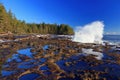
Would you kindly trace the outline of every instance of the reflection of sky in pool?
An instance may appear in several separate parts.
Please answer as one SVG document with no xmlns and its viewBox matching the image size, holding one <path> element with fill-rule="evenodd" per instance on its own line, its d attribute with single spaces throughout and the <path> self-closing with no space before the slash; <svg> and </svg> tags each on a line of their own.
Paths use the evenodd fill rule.
<svg viewBox="0 0 120 80">
<path fill-rule="evenodd" d="M 111 75 L 115 77 L 120 77 L 120 65 L 112 63 L 106 64 L 105 63 L 100 65 L 93 67 L 90 68 L 93 69 L 97 71 L 105 71 L 105 69 L 106 69 L 110 76 Z"/>
<path fill-rule="evenodd" d="M 2 76 L 8 76 L 15 73 L 15 71 L 10 71 L 2 70 L 1 72 Z"/>
<path fill-rule="evenodd" d="M 40 58 L 40 62 L 44 63 L 44 61 L 45 63 L 47 59 L 45 58 Z"/>
<path fill-rule="evenodd" d="M 119 80 L 117 79 L 120 75 L 120 65 L 113 63 L 106 63 L 100 64 L 96 66 L 92 66 L 88 65 L 91 63 L 84 61 L 79 61 L 79 59 L 81 55 L 77 55 L 79 56 L 73 56 L 65 60 L 60 60 L 56 62 L 58 66 L 62 69 L 67 72 L 73 72 L 77 74 L 77 70 L 89 70 L 102 71 L 106 71 L 107 69 L 107 74 L 102 75 L 100 76 L 105 76 L 108 78 L 106 79 L 111 80 Z M 73 64 L 69 64 L 69 66 L 66 66 L 65 63 L 67 62 L 73 62 L 71 63 Z M 71 79 L 59 79 L 62 80 L 73 80 Z M 110 79 L 110 77 L 107 77 L 107 76 L 114 76 Z M 74 64 L 73 63 L 75 61 L 76 61 Z M 106 60 L 108 57 L 107 55 L 107 57 Z"/>
<path fill-rule="evenodd" d="M 108 74 L 107 74 L 104 76 L 108 75 L 106 76 L 111 75 L 112 77 L 112 75 L 116 77 L 119 77 L 120 75 L 120 65 L 113 63 L 109 64 L 111 63 L 107 64 L 109 63 L 104 63 L 97 66 L 92 66 L 92 67 L 88 64 L 90 63 L 86 61 L 78 60 L 82 57 L 86 55 L 80 54 L 76 54 L 78 55 L 71 56 L 71 57 L 66 59 L 62 59 L 56 62 L 56 63 L 60 68 L 68 73 L 71 72 L 77 73 L 77 70 L 92 70 L 101 71 L 105 71 L 106 68 L 108 68 Z M 19 53 L 17 54 L 13 54 L 11 59 L 10 57 L 7 61 L 7 62 L 11 62 L 12 60 L 16 60 L 15 61 L 19 63 L 17 64 L 16 64 L 18 69 L 24 70 L 25 69 L 34 68 L 34 67 L 42 64 L 48 60 L 46 58 L 34 59 L 33 56 L 34 53 L 30 52 L 30 49 L 32 48 L 25 48 L 27 49 L 23 49 L 16 51 Z M 39 74 L 33 73 L 28 73 L 30 74 L 23 75 L 23 76 L 18 79 L 20 80 L 33 80 L 40 76 Z M 44 72 L 43 73 L 43 74 L 48 75 L 53 74 L 50 72 L 50 68 L 49 67 L 45 65 L 46 66 L 42 66 L 38 69 Z M 4 76 L 8 76 L 17 72 L 17 71 L 18 70 L 14 71 L 14 68 L 12 72 L 12 69 L 11 71 L 3 70 L 1 72 L 3 77 Z M 24 62 L 20 59 L 19 55 L 20 57 L 20 55 L 27 56 L 31 58 L 33 60 L 24 61 Z M 110 60 L 113 58 L 105 54 L 103 54 L 104 56 L 102 60 Z M 9 64 L 5 64 L 4 63 L 3 68 L 11 67 L 13 67 L 9 65 Z M 44 50 L 48 49 L 48 45 L 46 45 L 42 48 L 44 48 Z M 70 63 L 69 62 L 71 63 L 67 65 L 66 66 L 66 62 Z M 57 50 L 56 53 L 54 54 L 57 54 Z M 63 80 L 65 79 L 60 79 Z M 67 80 L 66 78 L 65 80 Z"/>
<path fill-rule="evenodd" d="M 5 64 L 1 67 L 4 68 L 10 67 L 9 66 L 9 64 Z"/>
<path fill-rule="evenodd" d="M 82 61 L 80 61 L 73 65 L 66 66 L 65 63 L 68 62 L 67 60 L 60 60 L 56 62 L 58 63 L 57 64 L 59 67 L 67 72 L 76 70 L 80 69 L 83 70 L 87 69 L 88 65 L 86 62 Z M 69 62 L 70 62 L 71 61 L 69 61 Z"/>
<path fill-rule="evenodd" d="M 34 80 L 39 77 L 40 77 L 40 75 L 36 73 L 28 73 L 30 74 L 26 74 L 20 77 L 19 80 Z"/>
<path fill-rule="evenodd" d="M 43 50 L 46 50 L 50 47 L 48 45 L 44 45 L 43 48 Z"/>
<path fill-rule="evenodd" d="M 25 55 L 31 58 L 34 56 L 31 54 L 33 54 L 30 50 L 32 49 L 30 48 L 25 48 L 27 49 L 23 49 L 16 51 L 20 54 Z"/>
<path fill-rule="evenodd" d="M 10 62 L 14 60 L 17 62 L 21 62 L 22 61 L 19 57 L 19 54 L 13 54 L 12 57 L 7 60 L 7 62 Z"/>
<path fill-rule="evenodd" d="M 19 67 L 17 68 L 22 68 L 26 69 L 31 68 L 36 66 L 38 64 L 32 64 L 36 62 L 36 60 L 28 60 L 30 61 L 23 62 L 17 66 Z"/>
<path fill-rule="evenodd" d="M 43 73 L 46 75 L 48 75 L 53 74 L 49 71 L 44 71 Z"/>
<path fill-rule="evenodd" d="M 42 66 L 41 65 L 40 70 L 49 70 L 48 66 Z"/>
<path fill-rule="evenodd" d="M 33 54 L 35 54 L 30 51 L 31 49 L 32 48 L 27 48 L 25 49 L 21 49 L 17 51 L 19 53 L 17 54 L 13 54 L 12 57 L 7 60 L 7 62 L 10 62 L 14 60 L 17 62 L 22 62 L 22 61 L 19 56 L 19 55 L 23 55 L 27 56 L 31 58 L 33 58 Z"/>
</svg>

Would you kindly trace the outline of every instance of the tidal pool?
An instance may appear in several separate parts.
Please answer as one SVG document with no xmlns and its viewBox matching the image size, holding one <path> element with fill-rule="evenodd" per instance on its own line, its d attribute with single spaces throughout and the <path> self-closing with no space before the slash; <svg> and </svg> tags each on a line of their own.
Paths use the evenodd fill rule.
<svg viewBox="0 0 120 80">
<path fill-rule="evenodd" d="M 51 72 L 47 70 L 47 71 L 42 72 L 45 74 L 43 75 L 51 75 L 53 73 Z"/>
<path fill-rule="evenodd" d="M 30 61 L 23 62 L 18 65 L 18 68 L 26 69 L 34 67 L 38 65 L 39 64 L 33 64 L 37 61 L 35 60 L 28 60 Z"/>
<path fill-rule="evenodd" d="M 2 76 L 9 76 L 13 74 L 19 70 L 19 69 L 23 70 L 26 69 L 35 68 L 33 67 L 38 66 L 44 63 L 44 61 L 45 63 L 47 59 L 46 58 L 34 59 L 33 56 L 34 58 L 33 54 L 35 54 L 30 51 L 32 49 L 30 48 L 24 48 L 26 49 L 21 49 L 17 51 L 17 54 L 13 54 L 11 58 L 10 57 L 2 67 L 3 69 L 1 73 L 2 73 Z M 26 61 L 22 60 L 23 59 L 21 58 L 27 56 L 27 57 L 31 58 Z M 15 63 L 16 68 L 17 66 L 16 70 L 13 69 L 11 65 L 13 63 Z M 40 68 L 43 69 L 41 70 L 46 69 L 48 70 L 47 67 L 44 66 Z M 28 74 L 30 75 L 26 75 L 25 77 L 31 75 L 31 76 L 35 74 Z M 27 80 L 24 78 L 25 79 L 21 78 L 20 78 L 20 80 L 25 80 L 23 79 Z M 5 69 L 10 68 L 10 70 L 9 71 Z M 49 74 L 49 72 L 45 72 L 45 74 Z"/>
<path fill-rule="evenodd" d="M 13 54 L 12 57 L 7 60 L 7 62 L 10 62 L 14 60 L 17 62 L 21 62 L 22 61 L 19 57 L 19 54 Z"/>
<path fill-rule="evenodd" d="M 19 80 L 34 80 L 39 77 L 40 77 L 40 75 L 36 73 L 28 73 L 30 74 L 26 74 L 20 77 Z"/>
<path fill-rule="evenodd" d="M 40 58 L 40 62 L 44 63 L 45 62 L 48 60 L 45 58 Z"/>
<path fill-rule="evenodd" d="M 50 47 L 48 45 L 44 45 L 43 48 L 43 50 L 46 50 Z"/>
<path fill-rule="evenodd" d="M 47 66 L 42 66 L 41 65 L 40 70 L 49 70 L 49 67 Z"/>
<path fill-rule="evenodd" d="M 31 49 L 32 48 L 27 48 L 25 49 L 21 49 L 17 51 L 19 55 L 20 54 L 25 55 L 31 58 L 33 58 L 33 54 L 35 54 L 30 51 Z"/>
<path fill-rule="evenodd" d="M 94 70 L 100 72 L 98 71 L 106 72 L 106 74 L 102 74 L 99 76 L 104 77 L 105 77 L 109 80 L 112 80 L 110 79 L 114 80 L 118 80 L 119 77 L 120 79 L 120 65 L 115 63 L 110 63 L 104 62 L 106 60 L 111 59 L 111 57 L 107 55 L 105 55 L 105 58 L 103 58 L 103 62 L 102 64 L 99 64 L 95 66 L 90 66 L 90 64 L 89 66 L 90 62 L 84 61 L 79 61 L 79 60 L 82 55 L 75 55 L 77 56 L 72 56 L 69 58 L 64 60 L 62 59 L 56 62 L 57 65 L 63 70 L 68 73 L 71 72 L 75 73 L 73 74 L 78 74 L 77 70 L 78 71 L 79 70 L 84 70 L 82 71 L 87 70 Z M 62 78 L 59 80 L 73 80 L 70 78 L 66 79 L 68 78 Z M 66 65 L 66 61 L 68 64 L 69 65 Z M 73 79 L 76 80 L 78 79 Z M 76 76 L 75 78 L 77 78 Z"/>
<path fill-rule="evenodd" d="M 12 57 L 7 60 L 7 62 L 10 62 L 14 60 L 17 62 L 22 62 L 22 61 L 19 56 L 22 55 L 24 55 L 30 58 L 33 58 L 33 54 L 35 54 L 30 51 L 32 49 L 30 48 L 24 48 L 26 49 L 21 49 L 17 51 L 19 53 L 17 54 L 13 54 Z"/>
<path fill-rule="evenodd" d="M 8 76 L 13 74 L 17 71 L 12 71 L 2 70 L 1 72 L 2 76 Z"/>
</svg>

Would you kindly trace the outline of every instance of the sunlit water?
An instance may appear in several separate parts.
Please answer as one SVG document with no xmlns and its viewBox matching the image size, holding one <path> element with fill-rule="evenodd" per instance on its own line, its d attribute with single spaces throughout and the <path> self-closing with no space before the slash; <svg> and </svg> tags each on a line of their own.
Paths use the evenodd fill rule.
<svg viewBox="0 0 120 80">
<path fill-rule="evenodd" d="M 104 35 L 103 40 L 106 41 L 113 43 L 115 43 L 118 44 L 116 43 L 120 44 L 120 35 Z"/>
</svg>

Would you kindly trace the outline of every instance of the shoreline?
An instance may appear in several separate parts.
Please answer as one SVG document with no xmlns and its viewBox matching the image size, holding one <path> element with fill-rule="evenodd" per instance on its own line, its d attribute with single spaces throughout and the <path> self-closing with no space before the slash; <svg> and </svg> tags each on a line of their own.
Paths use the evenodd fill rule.
<svg viewBox="0 0 120 80">
<path fill-rule="evenodd" d="M 103 70 L 98 71 L 94 70 L 94 68 L 99 69 L 100 64 L 101 66 L 108 66 L 110 67 L 104 69 L 108 69 L 113 65 L 118 66 L 119 66 L 120 62 L 119 58 L 120 56 L 119 51 L 120 51 L 118 46 L 118 51 L 116 45 L 112 45 L 106 44 L 106 45 L 90 43 L 80 43 L 71 41 L 70 39 L 62 36 L 58 37 L 51 38 L 50 36 L 44 37 L 37 37 L 35 34 L 32 38 L 31 36 L 23 37 L 21 38 L 16 41 L 7 42 L 3 43 L 0 43 L 1 47 L 0 48 L 2 54 L 1 59 L 2 59 L 0 62 L 4 62 L 3 65 L 7 64 L 11 66 L 9 67 L 3 67 L 2 65 L 2 70 L 10 71 L 14 71 L 16 72 L 8 76 L 1 76 L 0 79 L 4 80 L 11 79 L 17 79 L 28 74 L 35 73 L 39 74 L 42 77 L 38 77 L 38 80 L 41 79 L 45 78 L 44 77 L 48 78 L 52 78 L 50 76 L 53 76 L 52 79 L 57 79 L 57 80 L 65 78 L 67 79 L 70 78 L 70 79 L 75 78 L 85 78 L 85 75 L 92 74 L 86 78 L 90 78 L 90 76 L 96 75 L 97 78 L 94 78 L 95 79 L 99 79 L 108 78 L 110 77 L 103 77 L 100 75 L 111 75 L 111 73 L 107 73 L 110 71 L 108 70 L 108 72 Z M 85 55 L 87 54 L 80 54 L 83 53 L 87 53 L 82 51 L 82 48 L 89 50 L 89 49 L 93 49 L 94 52 L 101 52 L 104 56 L 101 60 L 97 60 L 95 57 L 97 56 L 93 54 Z M 17 52 L 18 50 L 27 48 L 30 47 L 31 47 L 30 52 L 33 52 L 37 54 L 32 54 L 33 56 L 33 58 L 29 58 L 28 56 L 20 54 Z M 23 61 L 17 62 L 13 58 L 13 61 L 11 62 L 6 62 L 7 59 L 11 57 L 10 56 L 12 57 L 13 54 L 18 54 L 18 57 Z M 69 67 L 67 70 L 67 67 L 72 66 L 73 70 L 79 62 L 80 68 L 75 68 L 75 72 L 70 71 L 71 74 L 68 74 L 69 70 Z M 27 65 L 31 67 L 29 68 L 18 68 L 18 66 L 23 66 L 21 65 L 25 66 Z M 82 72 L 85 74 L 79 74 L 79 76 L 76 76 L 76 74 Z M 44 49 L 42 48 L 46 45 L 48 45 L 49 46 Z M 45 62 L 42 62 L 41 59 L 46 59 Z M 88 66 L 83 68 L 82 65 L 82 64 Z M 42 67 L 44 68 L 41 68 L 46 70 L 40 70 L 41 66 Z M 49 72 L 49 75 L 45 76 L 46 72 L 48 74 Z M 118 78 L 117 76 L 115 77 L 113 77 L 113 79 Z M 91 76 L 91 80 L 93 78 Z M 13 41 L 14 39 L 16 40 L 14 37 Z M 63 74 L 63 76 L 60 75 Z M 77 54 L 80 53 L 79 55 Z M 63 63 L 60 62 L 62 61 Z M 111 65 L 109 65 L 110 63 Z M 96 67 L 97 65 L 98 67 Z M 93 74 L 94 72 L 95 74 Z M 115 73 L 114 75 L 116 75 Z M 75 57 L 77 58 L 74 58 Z M 31 62 L 32 61 L 34 62 Z M 32 65 L 33 64 L 35 65 Z M 105 65 L 106 64 L 108 65 Z M 113 68 L 114 70 L 114 67 Z M 28 72 L 30 73 L 27 73 Z M 45 68 L 44 67 L 45 66 Z"/>
</svg>

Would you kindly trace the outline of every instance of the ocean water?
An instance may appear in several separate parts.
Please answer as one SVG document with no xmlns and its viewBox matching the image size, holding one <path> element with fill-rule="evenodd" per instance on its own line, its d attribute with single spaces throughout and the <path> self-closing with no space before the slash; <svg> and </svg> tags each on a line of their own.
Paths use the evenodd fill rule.
<svg viewBox="0 0 120 80">
<path fill-rule="evenodd" d="M 104 35 L 103 40 L 106 41 L 113 43 L 117 43 L 120 44 L 120 35 Z"/>
</svg>

